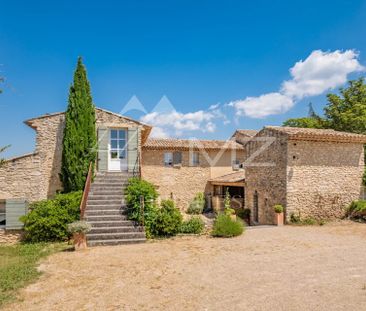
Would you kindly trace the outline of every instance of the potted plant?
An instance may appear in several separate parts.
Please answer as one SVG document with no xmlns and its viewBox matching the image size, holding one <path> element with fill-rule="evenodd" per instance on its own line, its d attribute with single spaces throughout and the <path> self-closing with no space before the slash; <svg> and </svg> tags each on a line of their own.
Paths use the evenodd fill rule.
<svg viewBox="0 0 366 311">
<path fill-rule="evenodd" d="M 68 225 L 68 230 L 73 236 L 73 241 L 75 249 L 76 250 L 80 250 L 85 249 L 87 248 L 86 237 L 86 233 L 90 231 L 91 229 L 91 225 L 85 221 L 77 221 Z"/>
<path fill-rule="evenodd" d="M 278 226 L 283 226 L 284 224 L 284 212 L 283 214 L 284 209 L 282 205 L 280 204 L 276 204 L 278 205 L 274 205 L 275 216 L 275 222 L 277 225 Z"/>
</svg>

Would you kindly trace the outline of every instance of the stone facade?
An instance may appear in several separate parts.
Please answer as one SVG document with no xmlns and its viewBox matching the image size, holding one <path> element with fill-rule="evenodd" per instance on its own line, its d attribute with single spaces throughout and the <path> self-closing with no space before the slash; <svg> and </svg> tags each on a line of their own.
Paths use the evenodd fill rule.
<svg viewBox="0 0 366 311">
<path fill-rule="evenodd" d="M 21 241 L 22 237 L 23 237 L 23 231 L 19 230 L 10 230 L 0 229 L 0 244 L 13 244 L 17 242 Z"/>
<path fill-rule="evenodd" d="M 363 145 L 358 143 L 317 142 L 317 141 L 290 141 L 288 142 L 287 161 L 287 181 L 286 194 L 287 192 L 286 204 L 287 218 L 293 213 L 302 217 L 312 217 L 318 219 L 330 219 L 339 218 L 345 215 L 345 209 L 354 200 L 359 199 L 360 195 L 364 166 Z"/>
<path fill-rule="evenodd" d="M 246 160 L 264 144 L 260 137 L 266 137 L 275 140 L 254 158 L 254 163 L 247 163 L 245 167 L 246 185 L 246 206 L 252 210 L 252 217 L 255 222 L 255 205 L 256 198 L 255 193 L 257 193 L 258 211 L 258 224 L 274 224 L 274 218 L 273 205 L 282 204 L 285 208 L 286 221 L 289 221 L 292 214 L 305 218 L 309 217 L 317 219 L 332 219 L 344 216 L 345 209 L 352 201 L 360 198 L 362 179 L 364 168 L 364 152 L 363 145 L 360 141 L 354 142 L 337 141 L 337 137 L 328 138 L 321 141 L 320 135 L 311 140 L 311 137 L 293 139 L 284 133 L 270 128 L 264 128 L 253 140 L 245 145 Z"/>
<path fill-rule="evenodd" d="M 189 151 L 182 150 L 182 165 L 175 167 L 168 167 L 164 166 L 164 153 L 172 150 L 147 150 L 142 148 L 142 178 L 156 185 L 161 199 L 166 199 L 173 198 L 180 209 L 184 211 L 188 208 L 189 204 L 198 192 L 203 192 L 207 195 L 212 194 L 212 187 L 209 181 L 212 178 L 233 172 L 232 165 L 232 160 L 235 158 L 242 160 L 244 156 L 243 150 L 238 150 L 234 151 L 230 150 L 223 151 L 204 151 L 200 152 L 200 162 L 198 166 L 190 166 L 189 159 Z"/>
<path fill-rule="evenodd" d="M 64 113 L 58 113 L 47 115 L 26 121 L 26 124 L 36 130 L 36 146 L 35 153 L 8 160 L 0 170 L 0 199 L 15 198 L 25 198 L 30 202 L 36 201 L 49 198 L 55 195 L 58 191 L 62 190 L 62 186 L 59 175 L 61 171 L 62 147 L 63 134 L 65 118 Z M 127 128 L 133 126 L 138 126 L 141 132 L 148 132 L 150 127 L 145 127 L 141 124 L 132 120 L 98 108 L 96 110 L 96 126 Z M 146 136 L 146 133 L 141 136 Z"/>
</svg>

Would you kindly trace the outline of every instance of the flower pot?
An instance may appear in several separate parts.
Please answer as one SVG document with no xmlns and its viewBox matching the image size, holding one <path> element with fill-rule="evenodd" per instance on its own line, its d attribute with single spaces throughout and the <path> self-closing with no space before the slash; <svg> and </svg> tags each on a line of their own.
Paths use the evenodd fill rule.
<svg viewBox="0 0 366 311">
<path fill-rule="evenodd" d="M 75 233 L 73 234 L 73 238 L 74 246 L 76 251 L 85 249 L 87 248 L 86 237 L 85 233 Z"/>
<path fill-rule="evenodd" d="M 278 226 L 283 226 L 284 224 L 284 213 L 275 213 L 275 224 Z"/>
</svg>

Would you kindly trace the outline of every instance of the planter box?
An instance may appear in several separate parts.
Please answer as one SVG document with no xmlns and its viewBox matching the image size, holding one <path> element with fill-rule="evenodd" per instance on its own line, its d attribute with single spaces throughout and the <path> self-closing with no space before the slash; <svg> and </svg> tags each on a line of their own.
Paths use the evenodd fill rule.
<svg viewBox="0 0 366 311">
<path fill-rule="evenodd" d="M 278 226 L 283 226 L 284 224 L 284 213 L 275 213 L 275 224 Z"/>
<path fill-rule="evenodd" d="M 75 233 L 73 234 L 73 238 L 74 246 L 76 251 L 85 249 L 87 248 L 86 237 L 85 233 Z"/>
</svg>

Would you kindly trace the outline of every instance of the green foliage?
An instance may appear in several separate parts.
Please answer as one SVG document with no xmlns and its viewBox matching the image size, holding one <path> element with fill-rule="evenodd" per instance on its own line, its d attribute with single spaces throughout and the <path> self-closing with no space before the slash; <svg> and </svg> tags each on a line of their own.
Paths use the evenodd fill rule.
<svg viewBox="0 0 366 311">
<path fill-rule="evenodd" d="M 56 195 L 55 199 L 49 200 L 45 200 L 33 203 L 30 207 L 30 212 L 26 215 L 21 217 L 21 220 L 24 224 L 25 236 L 25 240 L 31 242 L 61 241 L 66 240 L 69 236 L 67 229 L 67 225 L 79 219 L 80 215 L 80 204 L 82 193 L 83 192 L 79 191 L 66 194 L 60 194 Z"/>
<path fill-rule="evenodd" d="M 72 234 L 77 233 L 86 233 L 90 231 L 91 230 L 91 226 L 88 222 L 84 221 L 77 221 L 70 224 L 68 224 L 67 228 L 68 232 Z"/>
<path fill-rule="evenodd" d="M 295 215 L 293 212 L 290 216 L 290 220 L 291 224 L 298 225 L 324 225 L 325 223 L 325 221 L 320 219 L 316 219 L 312 217 L 304 217 L 304 218 L 299 215 Z"/>
<path fill-rule="evenodd" d="M 350 205 L 348 209 L 348 216 L 353 219 L 358 220 L 365 221 L 366 219 L 366 200 L 360 200 L 356 201 L 353 201 Z"/>
<path fill-rule="evenodd" d="M 240 209 L 236 210 L 236 212 L 237 216 L 241 218 L 242 219 L 246 220 L 250 219 L 251 211 L 249 208 L 243 208 L 245 209 Z"/>
<path fill-rule="evenodd" d="M 284 209 L 282 205 L 280 204 L 276 204 L 278 205 L 274 205 L 274 208 L 273 206 L 275 213 L 283 213 Z"/>
<path fill-rule="evenodd" d="M 14 245 L 0 245 L 0 308 L 6 303 L 14 299 L 15 299 L 17 290 L 27 285 L 41 274 L 37 269 L 37 264 L 40 258 L 45 257 L 54 252 L 59 251 L 66 248 L 64 244 L 55 244 L 51 245 L 47 244 L 18 244 Z"/>
<path fill-rule="evenodd" d="M 125 196 L 127 205 L 127 214 L 129 219 L 136 221 L 141 224 L 144 219 L 144 224 L 147 237 L 151 237 L 151 228 L 152 224 L 155 220 L 157 213 L 158 209 L 156 205 L 156 198 L 159 196 L 153 184 L 139 178 L 130 178 L 125 192 Z M 142 213 L 140 201 L 141 196 L 144 200 L 144 212 L 142 216 Z"/>
<path fill-rule="evenodd" d="M 230 216 L 223 214 L 219 214 L 214 223 L 212 234 L 215 237 L 232 237 L 237 236 L 242 234 L 244 230 L 244 225 L 242 221 L 238 219 L 236 220 L 232 220 Z"/>
<path fill-rule="evenodd" d="M 183 222 L 180 229 L 180 232 L 186 234 L 201 234 L 205 226 L 203 220 L 199 217 L 193 217 L 188 220 Z"/>
<path fill-rule="evenodd" d="M 229 208 L 225 208 L 224 210 L 224 214 L 228 216 L 236 214 L 235 213 L 235 209 Z"/>
<path fill-rule="evenodd" d="M 10 145 L 4 147 L 0 147 L 0 153 L 4 152 L 6 149 L 10 147 Z M 1 158 L 0 159 L 0 169 L 5 163 L 5 159 Z"/>
<path fill-rule="evenodd" d="M 224 208 L 226 209 L 230 209 L 231 207 L 231 200 L 230 195 L 228 189 L 226 189 L 226 191 L 224 201 Z"/>
<path fill-rule="evenodd" d="M 198 193 L 190 204 L 188 209 L 187 212 L 189 214 L 202 214 L 205 204 L 205 198 L 204 193 L 200 192 L 201 193 Z"/>
<path fill-rule="evenodd" d="M 89 82 L 87 78 L 87 74 L 81 58 L 79 57 L 74 75 L 74 79 L 69 92 L 68 107 L 65 116 L 65 124 L 63 140 L 62 162 L 61 173 L 61 179 L 63 183 L 64 191 L 67 192 L 82 190 L 84 187 L 90 162 L 94 163 L 96 159 L 97 149 L 96 129 L 95 124 L 96 120 L 95 113 L 95 108 L 92 99 Z"/>
<path fill-rule="evenodd" d="M 325 121 L 319 118 L 307 117 L 304 117 L 300 118 L 291 118 L 283 122 L 283 126 L 293 127 L 306 128 L 314 128 L 321 129 L 325 127 Z"/>
<path fill-rule="evenodd" d="M 182 216 L 179 210 L 175 206 L 174 202 L 171 200 L 163 200 L 161 203 L 161 208 L 157 212 L 154 222 L 152 224 L 152 234 L 155 236 L 165 236 L 163 237 L 173 236 L 179 233 L 182 223 Z"/>
</svg>

